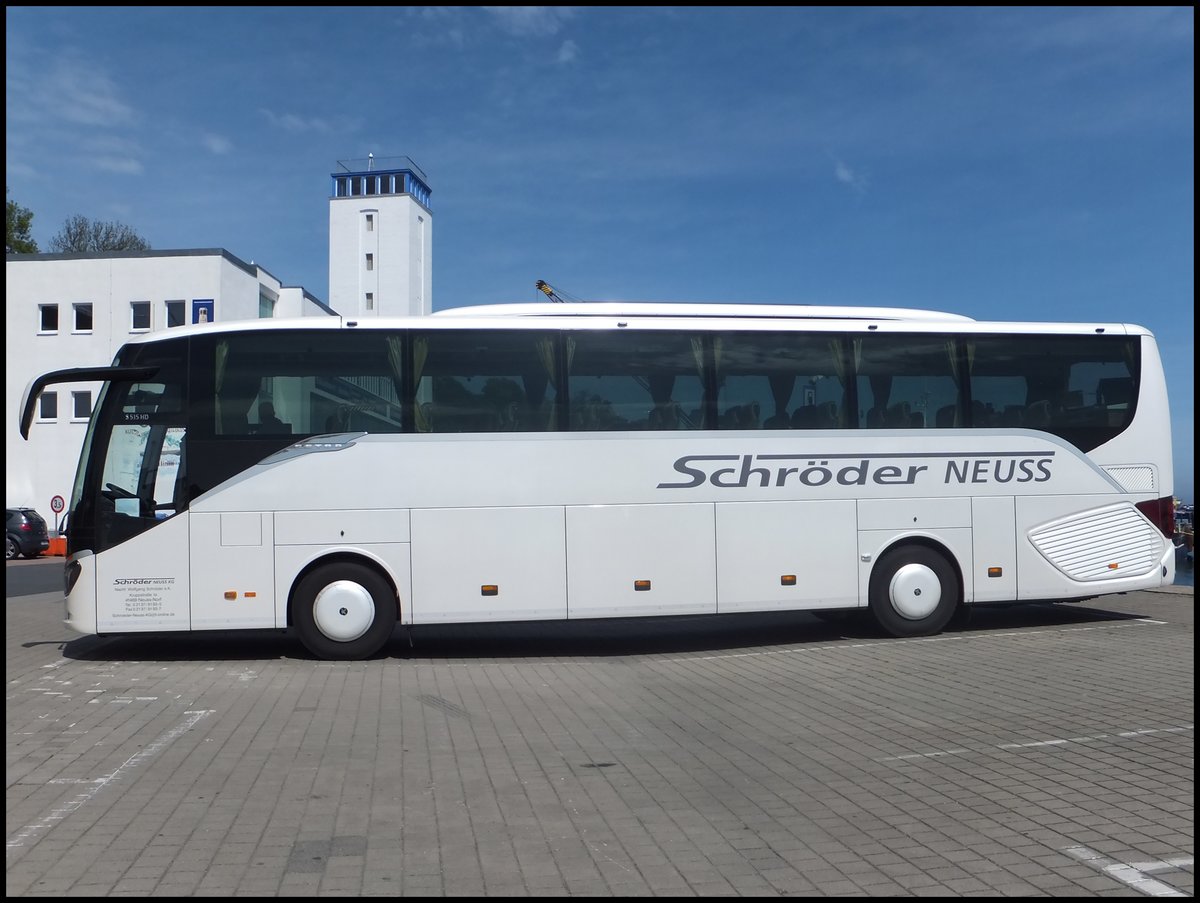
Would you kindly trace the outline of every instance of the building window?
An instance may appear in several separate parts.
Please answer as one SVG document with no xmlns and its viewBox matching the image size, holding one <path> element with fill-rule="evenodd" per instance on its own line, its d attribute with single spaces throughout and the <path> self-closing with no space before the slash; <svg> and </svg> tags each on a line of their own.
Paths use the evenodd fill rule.
<svg viewBox="0 0 1200 903">
<path fill-rule="evenodd" d="M 43 421 L 52 421 L 57 419 L 57 392 L 43 392 L 39 399 L 38 418 Z"/>
<path fill-rule="evenodd" d="M 92 409 L 92 391 L 72 391 L 73 418 L 77 420 L 85 420 L 90 417 Z"/>
<path fill-rule="evenodd" d="M 366 187 L 366 195 L 376 195 L 378 192 L 378 177 L 370 176 L 365 179 Z"/>
<path fill-rule="evenodd" d="M 374 231 L 374 214 L 365 214 L 366 226 L 366 231 L 370 232 Z"/>
<path fill-rule="evenodd" d="M 374 255 L 370 253 L 365 254 L 366 271 L 374 271 Z"/>
<path fill-rule="evenodd" d="M 185 325 L 186 306 L 184 300 L 169 300 L 165 302 L 166 318 L 166 327 L 171 328 Z"/>
<path fill-rule="evenodd" d="M 273 318 L 276 304 L 276 299 L 266 294 L 260 294 L 259 303 L 259 318 Z"/>
<path fill-rule="evenodd" d="M 365 300 L 366 310 L 374 310 L 374 294 L 371 292 L 367 292 L 365 295 Z"/>
<path fill-rule="evenodd" d="M 150 330 L 151 326 L 151 306 L 149 301 L 135 301 L 130 303 L 131 313 L 131 331 L 138 332 L 142 332 Z"/>
<path fill-rule="evenodd" d="M 43 304 L 39 306 L 39 333 L 48 334 L 58 332 L 59 324 L 58 304 Z"/>
<path fill-rule="evenodd" d="M 93 304 L 84 302 L 73 304 L 74 318 L 74 326 L 73 331 L 77 333 L 90 333 L 93 329 Z"/>
</svg>

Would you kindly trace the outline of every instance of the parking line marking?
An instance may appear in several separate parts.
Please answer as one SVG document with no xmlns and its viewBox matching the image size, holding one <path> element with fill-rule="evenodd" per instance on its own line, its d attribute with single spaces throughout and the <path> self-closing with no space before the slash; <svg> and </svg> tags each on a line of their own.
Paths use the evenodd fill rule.
<svg viewBox="0 0 1200 903">
<path fill-rule="evenodd" d="M 1064 746 L 1069 744 L 1086 743 L 1117 738 L 1127 739 L 1156 734 L 1180 733 L 1194 730 L 1194 725 L 1190 724 L 1185 726 L 1128 731 L 1112 734 L 1103 733 L 1090 736 L 1084 736 L 1017 743 L 998 744 L 994 746 L 982 746 L 899 755 L 886 757 L 875 760 L 880 762 L 899 761 L 927 758 L 932 758 L 973 753 L 986 753 L 993 749 L 1010 750 Z"/>
<path fill-rule="evenodd" d="M 934 758 L 968 753 L 972 751 L 968 749 L 952 749 L 950 750 L 909 754 L 884 758 L 877 761 L 896 761 L 909 760 L 921 758 Z"/>
<path fill-rule="evenodd" d="M 1144 871 L 1129 864 L 1110 859 L 1095 851 L 1083 846 L 1066 848 L 1065 853 L 1143 893 L 1152 896 L 1184 897 L 1189 895 L 1165 883 L 1147 876 Z"/>
<path fill-rule="evenodd" d="M 1141 871 L 1155 871 L 1171 869 L 1180 869 L 1194 866 L 1194 857 L 1174 857 L 1163 860 L 1146 862 L 1129 863 L 1131 866 Z"/>
<path fill-rule="evenodd" d="M 42 819 L 24 827 L 6 843 L 7 851 L 14 851 L 24 846 L 26 842 L 61 821 L 87 803 L 109 784 L 119 779 L 123 774 L 136 768 L 157 754 L 215 710 L 186 711 L 184 721 L 167 731 L 146 747 L 129 758 L 109 774 L 90 782 L 92 786 L 72 799 L 57 807 Z"/>
</svg>

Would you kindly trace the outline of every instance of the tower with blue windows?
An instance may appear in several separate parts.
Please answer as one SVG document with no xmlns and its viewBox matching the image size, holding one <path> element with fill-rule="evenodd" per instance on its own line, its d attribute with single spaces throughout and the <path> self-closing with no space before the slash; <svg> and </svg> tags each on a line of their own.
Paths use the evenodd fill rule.
<svg viewBox="0 0 1200 903">
<path fill-rule="evenodd" d="M 370 154 L 367 158 L 338 161 L 333 173 L 329 206 L 329 305 L 343 316 L 357 318 L 425 315 L 432 311 L 430 187 L 423 171 L 407 156 L 377 158 Z"/>
</svg>

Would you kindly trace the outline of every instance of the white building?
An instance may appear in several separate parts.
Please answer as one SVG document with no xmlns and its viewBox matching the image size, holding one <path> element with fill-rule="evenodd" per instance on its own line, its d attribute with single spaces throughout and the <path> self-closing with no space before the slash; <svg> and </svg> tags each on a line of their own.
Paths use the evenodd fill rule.
<svg viewBox="0 0 1200 903">
<path fill-rule="evenodd" d="M 359 317 L 387 317 L 430 314 L 432 307 L 432 220 L 429 204 L 430 191 L 424 173 L 409 157 L 369 158 L 339 161 L 333 180 L 329 209 L 329 304 L 344 315 Z"/>
<path fill-rule="evenodd" d="M 29 441 L 21 439 L 18 426 L 23 391 L 34 377 L 54 370 L 110 364 L 120 346 L 131 336 L 185 324 L 276 317 L 323 316 L 395 316 L 430 313 L 432 304 L 430 191 L 423 172 L 408 157 L 338 161 L 329 201 L 330 305 L 325 304 L 302 287 L 288 287 L 261 266 L 248 264 L 223 249 L 179 250 L 85 254 L 6 254 L 6 506 L 36 507 L 53 527 L 52 497 L 60 496 L 69 503 L 78 457 L 98 383 L 56 384 L 41 395 Z"/>
</svg>

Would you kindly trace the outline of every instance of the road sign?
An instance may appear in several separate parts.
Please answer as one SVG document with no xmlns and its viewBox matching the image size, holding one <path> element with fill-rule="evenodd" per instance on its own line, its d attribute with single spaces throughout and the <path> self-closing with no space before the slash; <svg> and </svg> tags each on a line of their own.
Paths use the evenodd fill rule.
<svg viewBox="0 0 1200 903">
<path fill-rule="evenodd" d="M 59 495 L 56 495 L 52 498 L 50 506 L 52 511 L 57 514 L 62 512 L 65 507 L 65 501 L 63 497 Z"/>
</svg>

